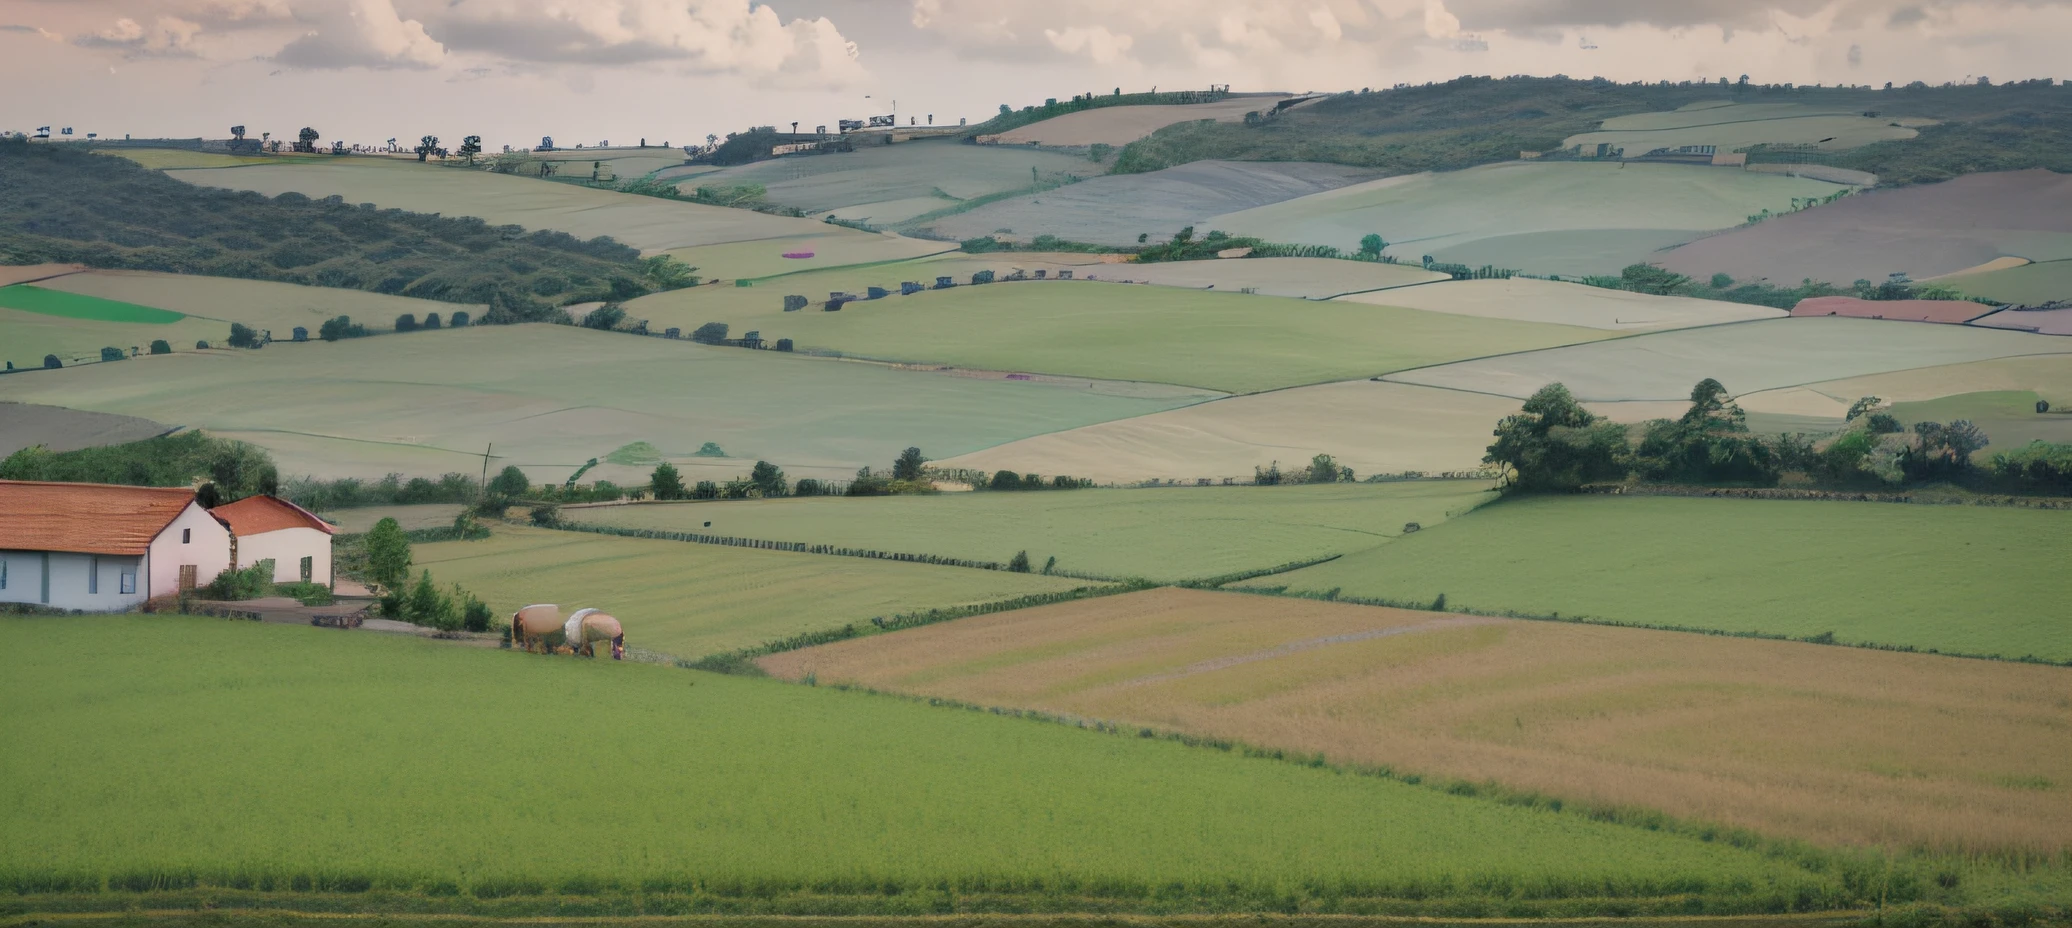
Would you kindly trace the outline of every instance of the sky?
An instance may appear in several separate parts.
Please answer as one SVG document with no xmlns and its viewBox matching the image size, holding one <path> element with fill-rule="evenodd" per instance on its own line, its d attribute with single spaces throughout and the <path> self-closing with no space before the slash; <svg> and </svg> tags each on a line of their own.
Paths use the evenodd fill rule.
<svg viewBox="0 0 2072 928">
<path fill-rule="evenodd" d="M 556 143 L 688 144 L 753 125 L 822 124 L 886 112 L 946 124 L 1086 92 L 1190 89 L 1225 83 L 1238 91 L 1335 91 L 1481 75 L 1529 74 L 1653 81 L 1750 77 L 1757 82 L 1870 84 L 2072 77 L 2072 0 L 767 0 L 0 0 L 0 131 L 31 131 L 46 124 L 109 137 L 225 137 L 233 124 L 288 137 L 311 125 L 327 143 L 481 135 L 488 150 Z"/>
</svg>

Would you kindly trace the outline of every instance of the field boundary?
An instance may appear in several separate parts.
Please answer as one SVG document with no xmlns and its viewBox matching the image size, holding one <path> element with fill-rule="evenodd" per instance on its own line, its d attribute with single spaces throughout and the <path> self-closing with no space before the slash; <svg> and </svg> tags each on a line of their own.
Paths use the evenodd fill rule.
<svg viewBox="0 0 2072 928">
<path fill-rule="evenodd" d="M 1008 570 L 1007 564 L 995 561 L 979 561 L 946 557 L 938 555 L 905 553 L 800 542 L 788 542 L 740 537 L 580 523 L 560 522 L 551 527 L 560 530 L 629 537 L 831 556 L 852 557 L 995 571 Z M 1032 575 L 1053 576 L 1107 583 L 1127 582 L 1119 578 L 1061 570 L 1031 571 Z"/>
<path fill-rule="evenodd" d="M 2003 507 L 2048 510 L 2072 509 L 2072 498 L 2044 496 L 1988 495 L 1965 499 L 1917 499 L 1913 493 L 1892 493 L 1763 487 L 1728 487 L 1684 486 L 1669 484 L 1598 484 L 1583 486 L 1576 492 L 1580 495 L 1612 495 L 1747 499 L 1797 501 L 1860 502 L 1896 504 Z"/>
</svg>

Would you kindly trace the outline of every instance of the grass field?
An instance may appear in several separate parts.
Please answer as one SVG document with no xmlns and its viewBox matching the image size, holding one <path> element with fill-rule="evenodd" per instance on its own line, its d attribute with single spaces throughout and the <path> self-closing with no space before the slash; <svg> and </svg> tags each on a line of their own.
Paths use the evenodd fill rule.
<svg viewBox="0 0 2072 928">
<path fill-rule="evenodd" d="M 1247 392 L 1367 376 L 1458 359 L 1606 338 L 1598 329 L 1462 317 L 1389 307 L 1079 281 L 961 287 L 848 305 L 839 312 L 823 312 L 816 305 L 805 311 L 783 314 L 780 296 L 790 288 L 763 293 L 754 315 L 719 314 L 688 301 L 637 303 L 650 324 L 689 328 L 710 321 L 727 322 L 737 330 L 758 329 L 765 339 L 793 338 L 799 347 L 875 359 L 1173 384 L 1231 392 Z M 1125 277 L 1131 272 L 1119 269 L 1100 276 Z"/>
<path fill-rule="evenodd" d="M 540 529 L 498 526 L 492 539 L 417 544 L 413 550 L 416 567 L 430 570 L 439 583 L 457 582 L 486 601 L 503 618 L 528 603 L 559 602 L 566 613 L 582 607 L 601 607 L 624 622 L 630 646 L 687 659 L 746 648 L 770 641 L 914 611 L 998 601 L 1085 586 L 1087 582 L 1045 576 L 839 556 L 803 554 Z M 720 532 L 689 526 L 679 530 Z"/>
<path fill-rule="evenodd" d="M 1409 263 L 1424 255 L 1472 266 L 1487 264 L 1539 273 L 1612 273 L 1661 249 L 1710 231 L 1737 226 L 1762 209 L 1786 210 L 1794 197 L 1825 196 L 1845 188 L 1817 181 L 1689 165 L 1567 163 L 1503 163 L 1454 172 L 1414 174 L 1383 179 L 1215 217 L 1206 227 L 1273 241 L 1328 245 L 1354 251 L 1363 235 L 1376 233 L 1392 244 L 1385 252 Z"/>
<path fill-rule="evenodd" d="M 1745 104 L 1707 102 L 1669 111 L 1616 117 L 1603 121 L 1599 130 L 1567 137 L 1561 144 L 1565 149 L 1581 145 L 1593 151 L 1600 142 L 1624 149 L 1626 158 L 1638 157 L 1655 149 L 1697 145 L 1715 145 L 1720 152 L 1730 152 L 1758 145 L 1807 145 L 1829 151 L 1861 147 L 1874 142 L 1915 138 L 1922 120 L 1866 117 L 1859 108 L 1785 103 Z"/>
<path fill-rule="evenodd" d="M 1473 392 L 1360 380 L 1235 397 L 1032 437 L 948 459 L 950 466 L 1073 474 L 1110 482 L 1158 479 L 1251 479 L 1255 467 L 1300 465 L 1320 453 L 1331 454 L 1362 477 L 1374 474 L 1470 472 L 1479 468 L 1496 421 L 1517 411 L 1517 400 Z"/>
<path fill-rule="evenodd" d="M 1974 460 L 1984 463 L 1995 453 L 2012 450 L 2035 440 L 2064 443 L 2072 441 L 2072 410 L 2038 413 L 2034 410 L 2040 395 L 2030 391 L 1991 391 L 1961 394 L 1924 401 L 1893 403 L 1889 413 L 1908 426 L 1922 421 L 1947 422 L 1961 418 L 1980 426 L 1992 443 L 1974 455 Z"/>
<path fill-rule="evenodd" d="M 583 239 L 604 235 L 648 252 L 727 242 L 809 235 L 837 236 L 842 233 L 820 222 L 622 193 L 530 178 L 386 159 L 363 158 L 239 168 L 174 171 L 169 175 L 190 183 L 275 195 L 291 191 L 318 198 L 337 194 L 350 203 L 372 202 L 382 207 L 481 218 L 493 225 L 510 224 L 565 232 Z"/>
<path fill-rule="evenodd" d="M 1967 294 L 2005 302 L 2036 305 L 2056 300 L 2072 300 L 2072 260 L 2056 260 L 1985 272 L 1950 276 L 1940 281 Z"/>
<path fill-rule="evenodd" d="M 150 169 L 224 168 L 294 162 L 293 156 L 245 156 L 178 149 L 155 149 L 116 148 L 112 149 L 96 149 L 97 153 L 111 155 L 129 160 Z"/>
<path fill-rule="evenodd" d="M 1083 490 L 1064 492 L 978 492 L 919 497 L 745 501 L 716 504 L 643 505 L 566 511 L 567 518 L 590 523 L 1002 561 L 1025 549 L 1038 569 L 1053 556 L 1059 569 L 1110 577 L 1138 577 L 1166 581 L 1203 578 L 1371 548 L 1396 537 L 1406 521 L 1430 525 L 1489 498 L 1483 480 L 1275 488 L 1233 487 Z"/>
<path fill-rule="evenodd" d="M 891 226 L 929 211 L 955 206 L 973 198 L 1029 188 L 1033 185 L 1032 168 L 1050 180 L 1062 175 L 1088 176 L 1101 174 L 1104 168 L 1082 156 L 1028 148 L 962 145 L 952 140 L 932 140 L 892 145 L 866 145 L 851 153 L 783 158 L 727 168 L 687 180 L 678 186 L 687 191 L 704 185 L 761 184 L 768 190 L 766 201 L 796 207 L 812 215 L 832 214 L 847 220 L 868 222 L 875 226 Z"/>
<path fill-rule="evenodd" d="M 727 282 L 823 269 L 903 261 L 956 250 L 954 244 L 888 235 L 860 233 L 828 225 L 824 234 L 717 244 L 671 250 L 667 253 L 695 268 L 703 279 Z M 664 291 L 668 294 L 703 296 L 706 291 L 702 289 Z M 783 255 L 811 253 L 811 258 L 787 258 Z M 860 267 L 850 273 L 864 273 Z M 767 290 L 757 295 L 768 296 Z"/>
<path fill-rule="evenodd" d="M 1836 640 L 1969 654 L 2072 660 L 2072 624 L 2051 590 L 2062 540 L 2072 525 L 2066 513 L 2012 508 L 1654 497 L 1541 497 L 1505 501 L 1378 549 L 1254 583 L 1307 591 L 1339 589 L 1348 597 L 1427 602 L 1443 593 L 1455 607 L 1796 637 L 1832 634 Z"/>
<path fill-rule="evenodd" d="M 1589 912 L 1621 906 L 1605 897 L 1674 897 L 1626 903 L 1621 911 L 1823 909 L 1862 904 L 1833 868 L 1821 876 L 1755 850 L 1321 770 L 871 696 L 643 665 L 518 655 L 402 636 L 173 617 L 0 618 L 10 639 L 35 643 L 6 657 L 0 808 L 0 878 L 18 886 L 184 882 L 287 889 L 298 876 L 320 887 L 535 896 L 552 912 L 582 896 L 612 892 L 733 898 L 810 912 L 925 910 L 989 891 L 1034 905 L 1182 910 L 1391 896 L 1398 911 Z"/>
<path fill-rule="evenodd" d="M 2062 723 L 2072 670 L 1649 631 L 1508 620 L 1225 593 L 1165 589 L 985 616 L 766 657 L 759 662 L 778 676 L 866 686 L 1228 739 L 1356 764 L 1506 786 L 1612 808 L 1637 807 L 1831 845 L 1921 846 L 1949 851 L 2059 853 L 2072 843 L 2072 734 Z"/>
<path fill-rule="evenodd" d="M 91 321 L 161 325 L 177 322 L 184 318 L 181 313 L 125 302 L 27 284 L 0 288 L 0 308 L 5 308 L 71 319 Z"/>
<path fill-rule="evenodd" d="M 539 481 L 563 481 L 587 460 L 636 440 L 650 441 L 682 463 L 706 441 L 718 442 L 735 460 L 685 471 L 691 480 L 741 476 L 758 457 L 783 465 L 792 477 L 849 478 L 861 465 L 884 467 L 909 444 L 947 456 L 1051 431 L 1172 408 L 1199 399 L 1174 390 L 1158 396 L 1124 396 L 1051 384 L 984 381 L 847 363 L 546 325 L 478 327 L 298 345 L 277 343 L 257 351 L 194 353 L 0 379 L 0 399 L 61 405 L 199 427 L 255 442 L 272 450 L 284 475 L 379 477 L 393 471 L 416 475 L 480 471 L 485 446 L 495 443 L 493 468 L 515 463 Z M 599 469 L 592 476 L 623 482 L 645 476 Z"/>
<path fill-rule="evenodd" d="M 1270 110 L 1284 95 L 1247 95 L 1213 102 L 1181 105 L 1155 104 L 1105 107 L 1068 113 L 1001 133 L 1000 141 L 1007 144 L 1040 144 L 1050 146 L 1086 146 L 1097 143 L 1121 146 L 1148 135 L 1165 126 L 1180 122 L 1207 119 L 1228 122 L 1241 121 L 1246 112 Z"/>
<path fill-rule="evenodd" d="M 1870 394 L 1895 402 L 1925 401 L 1963 393 L 2001 391 L 2027 391 L 2036 393 L 2056 405 L 2072 405 L 2072 354 L 2017 357 L 1927 367 L 1812 384 L 1811 388 L 1844 404 Z"/>
<path fill-rule="evenodd" d="M 1835 317 L 1777 319 L 1650 334 L 1460 363 L 1388 375 L 1390 380 L 1524 398 L 1548 383 L 1562 382 L 1578 397 L 1587 400 L 1666 400 L 1686 397 L 1697 379 L 1712 377 L 1739 394 L 1903 370 L 2026 355 L 2072 353 L 2072 339 L 1964 326 L 1927 325 Z"/>
<path fill-rule="evenodd" d="M 1767 307 L 1672 296 L 1660 296 L 1531 278 L 1452 281 L 1440 284 L 1341 296 L 1342 301 L 1384 304 L 1436 312 L 1633 332 L 1654 331 L 1785 316 L 1785 312 Z"/>
</svg>

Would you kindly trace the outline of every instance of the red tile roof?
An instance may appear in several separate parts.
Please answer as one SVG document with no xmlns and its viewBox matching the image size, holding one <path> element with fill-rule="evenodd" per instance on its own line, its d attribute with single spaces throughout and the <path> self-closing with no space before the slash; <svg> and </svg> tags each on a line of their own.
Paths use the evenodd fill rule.
<svg viewBox="0 0 2072 928">
<path fill-rule="evenodd" d="M 328 534 L 335 534 L 335 527 L 295 504 L 270 496 L 253 496 L 214 508 L 209 512 L 228 525 L 235 536 L 246 537 L 287 528 L 313 528 Z"/>
<path fill-rule="evenodd" d="M 157 488 L 78 483 L 15 481 L 0 480 L 0 549 L 119 555 L 143 555 L 157 536 L 195 500 L 195 490 L 188 488 Z"/>
</svg>

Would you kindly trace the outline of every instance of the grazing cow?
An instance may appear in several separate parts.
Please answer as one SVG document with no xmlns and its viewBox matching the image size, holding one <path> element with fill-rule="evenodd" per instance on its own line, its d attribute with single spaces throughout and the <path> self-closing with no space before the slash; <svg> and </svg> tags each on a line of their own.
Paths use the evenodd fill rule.
<svg viewBox="0 0 2072 928">
<path fill-rule="evenodd" d="M 570 617 L 564 627 L 565 638 L 576 654 L 594 657 L 594 642 L 602 640 L 609 641 L 613 660 L 624 660 L 624 637 L 622 627 L 617 619 L 596 609 L 587 608 L 578 611 Z"/>
<path fill-rule="evenodd" d="M 529 652 L 533 651 L 535 645 L 543 645 L 546 636 L 562 628 L 563 624 L 558 604 L 534 604 L 522 608 L 512 615 L 512 642 L 514 647 L 520 647 Z"/>
</svg>

